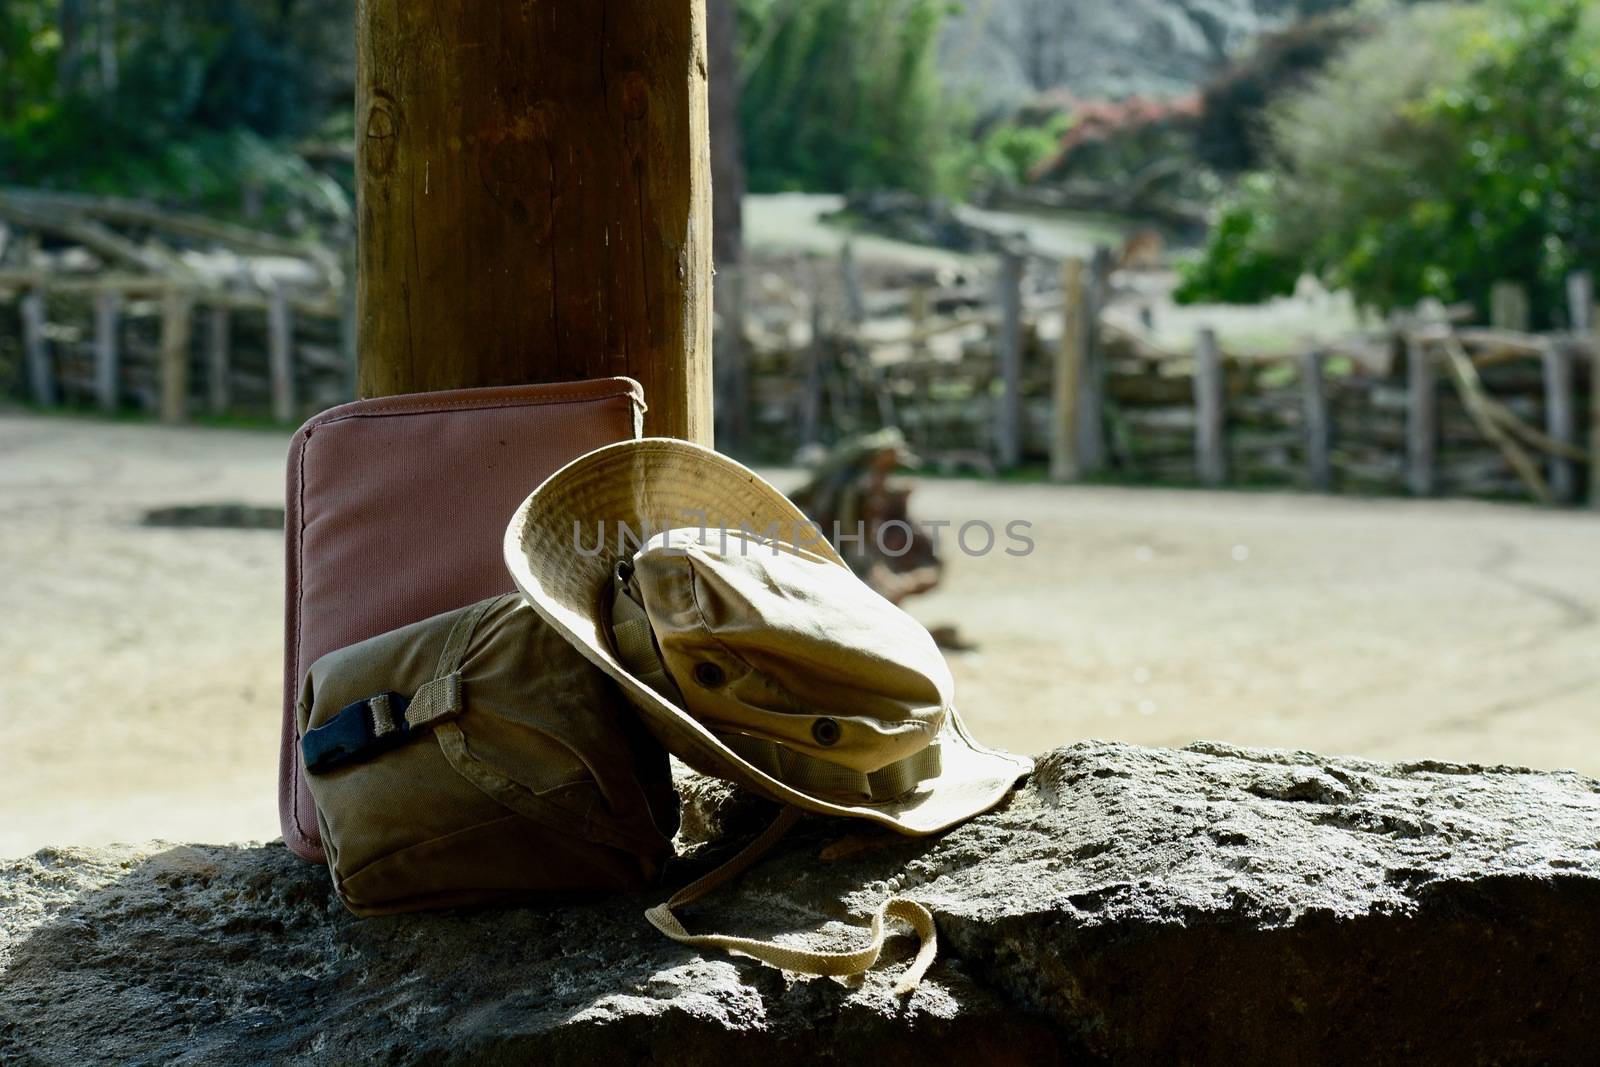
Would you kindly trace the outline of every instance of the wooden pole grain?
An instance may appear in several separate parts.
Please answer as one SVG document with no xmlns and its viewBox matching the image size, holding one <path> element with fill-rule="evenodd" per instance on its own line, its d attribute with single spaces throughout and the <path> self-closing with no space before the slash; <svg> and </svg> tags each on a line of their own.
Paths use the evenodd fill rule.
<svg viewBox="0 0 1600 1067">
<path fill-rule="evenodd" d="M 358 0 L 357 174 L 359 190 L 358 383 L 361 396 L 627 375 L 643 383 L 648 405 L 646 432 L 711 443 L 711 229 L 704 0 L 596 0 L 586 3 L 517 4 L 417 3 L 406 0 Z"/>
</svg>

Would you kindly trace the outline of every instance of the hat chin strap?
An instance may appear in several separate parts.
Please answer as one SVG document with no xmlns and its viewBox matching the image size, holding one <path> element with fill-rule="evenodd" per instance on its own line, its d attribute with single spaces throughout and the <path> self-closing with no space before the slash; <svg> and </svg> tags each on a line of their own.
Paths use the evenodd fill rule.
<svg viewBox="0 0 1600 1067">
<path fill-rule="evenodd" d="M 719 740 L 740 758 L 771 777 L 800 792 L 858 802 L 887 803 L 912 793 L 921 781 L 939 776 L 942 768 L 942 755 L 937 739 L 907 757 L 868 773 L 799 751 L 771 738 L 734 732 L 714 731 Z M 640 681 L 682 709 L 688 706 L 661 657 L 648 616 L 633 587 L 631 567 L 620 565 L 614 575 L 611 629 L 615 654 L 623 666 Z"/>
<path fill-rule="evenodd" d="M 713 934 L 691 935 L 673 913 L 740 875 L 775 845 L 802 816 L 801 809 L 787 805 L 767 829 L 732 859 L 645 913 L 649 922 L 672 940 L 695 948 L 712 948 L 747 955 L 783 970 L 810 975 L 846 977 L 864 974 L 878 961 L 884 943 L 887 919 L 897 919 L 910 925 L 919 938 L 919 952 L 894 989 L 896 996 L 913 993 L 935 958 L 938 934 L 930 911 L 909 898 L 890 897 L 872 915 L 867 945 L 855 950 L 830 951 L 810 950 L 770 941 Z M 913 790 L 919 781 L 939 774 L 940 755 L 937 743 L 869 775 L 813 757 L 767 739 L 735 734 L 718 735 L 736 754 L 773 777 L 805 792 L 847 794 L 875 801 L 891 800 Z M 661 658 L 646 611 L 633 592 L 631 568 L 619 565 L 614 576 L 612 634 L 618 660 L 638 679 L 681 707 L 687 707 Z"/>
<path fill-rule="evenodd" d="M 819 976 L 850 977 L 864 974 L 878 961 L 885 938 L 886 921 L 894 918 L 909 924 L 921 942 L 916 956 L 894 988 L 895 996 L 914 992 L 934 960 L 937 949 L 937 931 L 931 914 L 921 903 L 900 896 L 886 899 L 872 915 L 868 943 L 859 949 L 831 951 L 805 949 L 776 942 L 716 934 L 690 935 L 675 915 L 673 910 L 690 904 L 738 876 L 775 845 L 801 817 L 801 809 L 785 806 L 773 824 L 731 860 L 674 894 L 667 902 L 645 911 L 646 918 L 662 933 L 681 944 L 744 954 L 786 971 Z"/>
</svg>

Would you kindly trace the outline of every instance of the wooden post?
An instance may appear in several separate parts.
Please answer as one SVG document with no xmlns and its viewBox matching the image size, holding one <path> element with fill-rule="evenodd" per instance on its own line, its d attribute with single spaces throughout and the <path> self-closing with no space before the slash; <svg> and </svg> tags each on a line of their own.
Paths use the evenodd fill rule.
<svg viewBox="0 0 1600 1067">
<path fill-rule="evenodd" d="M 1577 446 L 1577 430 L 1571 354 L 1563 345 L 1547 341 L 1541 354 L 1544 375 L 1546 432 L 1550 438 L 1565 445 Z M 1559 455 L 1550 455 L 1548 462 L 1549 489 L 1556 503 L 1568 504 L 1574 500 L 1577 489 L 1577 472 L 1572 459 Z"/>
<path fill-rule="evenodd" d="M 1567 279 L 1569 318 L 1572 333 L 1579 336 L 1588 336 L 1595 328 L 1595 289 L 1593 275 L 1587 271 L 1578 271 L 1569 275 Z"/>
<path fill-rule="evenodd" d="M 349 233 L 343 241 L 340 258 L 342 280 L 339 292 L 340 320 L 339 325 L 339 337 L 344 366 L 345 387 L 350 397 L 357 396 L 359 385 L 357 294 L 357 247 L 354 233 Z"/>
<path fill-rule="evenodd" d="M 231 401 L 231 315 L 228 308 L 219 305 L 211 308 L 208 314 L 207 350 L 208 356 L 208 405 L 211 413 L 219 416 L 228 413 Z"/>
<path fill-rule="evenodd" d="M 1528 292 L 1525 286 L 1515 282 L 1503 281 L 1492 284 L 1490 324 L 1496 329 L 1518 332 L 1527 332 L 1530 327 L 1530 308 Z"/>
<path fill-rule="evenodd" d="M 1022 288 L 1025 259 L 1017 250 L 1009 248 L 1001 253 L 998 283 L 998 299 L 1001 311 L 1000 331 L 997 339 L 998 359 L 1001 388 L 997 411 L 995 436 L 998 467 L 1003 470 L 1017 467 L 1021 463 L 1023 444 L 1023 418 L 1021 388 L 1022 362 Z"/>
<path fill-rule="evenodd" d="M 1195 350 L 1194 391 L 1196 414 L 1196 450 L 1197 472 L 1201 482 L 1209 486 L 1223 485 L 1227 479 L 1227 468 L 1225 444 L 1225 387 L 1222 355 L 1214 329 L 1204 328 L 1199 333 Z"/>
<path fill-rule="evenodd" d="M 160 398 L 160 417 L 163 422 L 173 424 L 185 422 L 188 412 L 188 391 L 193 302 L 187 293 L 174 289 L 165 294 L 162 307 Z"/>
<path fill-rule="evenodd" d="M 714 336 L 716 392 L 717 445 L 725 449 L 738 449 L 748 438 L 750 393 L 743 335 L 744 283 L 742 268 L 735 262 L 718 267 L 714 281 L 714 299 L 719 327 Z"/>
<path fill-rule="evenodd" d="M 853 241 L 846 241 L 840 249 L 840 275 L 844 289 L 848 322 L 854 328 L 859 328 L 866 318 L 864 296 L 859 267 L 854 250 Z"/>
<path fill-rule="evenodd" d="M 1104 409 L 1107 369 L 1098 326 L 1101 313 L 1110 298 L 1111 275 L 1116 258 L 1108 246 L 1097 246 L 1091 259 L 1084 314 L 1085 341 L 1083 371 L 1080 377 L 1077 414 L 1079 463 L 1081 474 L 1090 475 L 1101 472 L 1107 466 L 1107 452 Z"/>
<path fill-rule="evenodd" d="M 293 316 L 284 287 L 275 283 L 269 295 L 267 314 L 268 349 L 273 419 L 286 423 L 294 421 L 296 416 L 295 373 L 293 354 Z"/>
<path fill-rule="evenodd" d="M 1437 427 L 1436 375 L 1433 354 L 1415 330 L 1411 328 L 1405 335 L 1408 389 L 1407 444 L 1407 482 L 1410 492 L 1417 496 L 1430 496 L 1435 492 Z"/>
<path fill-rule="evenodd" d="M 1570 321 L 1572 332 L 1577 338 L 1589 340 L 1592 356 L 1589 385 L 1590 391 L 1590 411 L 1589 504 L 1594 510 L 1600 510 L 1600 309 L 1597 310 L 1594 277 L 1590 271 L 1579 271 L 1569 276 L 1567 283 Z"/>
<path fill-rule="evenodd" d="M 104 289 L 94 293 L 94 331 L 95 389 L 98 405 L 102 411 L 109 413 L 117 411 L 119 400 L 120 370 L 120 320 L 122 295 L 114 290 Z"/>
<path fill-rule="evenodd" d="M 823 333 L 824 321 L 819 279 L 816 276 L 816 266 L 813 262 L 811 271 L 810 316 L 811 335 L 806 357 L 806 369 L 802 407 L 800 414 L 800 445 L 820 444 L 821 434 L 821 412 L 823 399 L 825 342 Z"/>
<path fill-rule="evenodd" d="M 19 308 L 23 337 L 23 344 L 32 401 L 38 406 L 49 407 L 56 405 L 58 400 L 54 370 L 46 336 L 47 311 L 45 293 L 37 288 L 26 291 L 21 298 Z"/>
<path fill-rule="evenodd" d="M 913 377 L 914 403 L 917 413 L 914 428 L 914 439 L 917 449 L 927 451 L 931 438 L 930 416 L 932 408 L 932 365 L 929 359 L 926 333 L 930 316 L 930 295 L 928 285 L 916 284 L 909 294 L 909 312 L 911 335 L 911 356 L 909 369 Z"/>
<path fill-rule="evenodd" d="M 712 441 L 710 196 L 704 0 L 604 0 L 592 3 L 451 5 L 447 12 L 409 0 L 364 0 L 358 6 L 357 81 L 357 178 L 360 203 L 359 380 L 363 397 L 449 388 L 629 375 L 642 382 L 648 404 L 646 433 Z"/>
<path fill-rule="evenodd" d="M 1083 378 L 1087 332 L 1085 320 L 1084 261 L 1069 257 L 1062 266 L 1063 310 L 1062 334 L 1055 367 L 1052 411 L 1055 423 L 1051 443 L 1050 478 L 1060 482 L 1075 481 L 1082 476 L 1079 434 L 1080 400 L 1079 395 Z"/>
<path fill-rule="evenodd" d="M 1318 492 L 1328 492 L 1332 486 L 1331 443 L 1331 427 L 1325 385 L 1325 354 L 1317 349 L 1311 349 L 1301 356 L 1301 375 L 1304 404 L 1308 480 L 1311 487 Z"/>
<path fill-rule="evenodd" d="M 1592 307 L 1589 319 L 1590 329 L 1587 336 L 1590 354 L 1589 395 L 1589 427 L 1590 431 L 1589 452 L 1589 507 L 1600 512 L 1600 308 Z"/>
</svg>

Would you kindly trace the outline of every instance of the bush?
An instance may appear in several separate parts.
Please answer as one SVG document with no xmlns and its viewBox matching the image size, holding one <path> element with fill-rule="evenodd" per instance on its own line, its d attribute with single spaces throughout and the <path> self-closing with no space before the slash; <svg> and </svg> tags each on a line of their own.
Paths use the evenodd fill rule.
<svg viewBox="0 0 1600 1067">
<path fill-rule="evenodd" d="M 1225 212 L 1184 292 L 1191 299 L 1250 299 L 1253 265 L 1281 261 L 1353 292 L 1364 305 L 1384 310 L 1411 305 L 1425 297 L 1472 302 L 1486 313 L 1490 288 L 1499 279 L 1529 285 L 1536 322 L 1557 322 L 1566 272 L 1600 263 L 1600 19 L 1574 0 L 1502 0 L 1494 5 L 1421 7 L 1399 14 L 1380 35 L 1355 46 L 1306 89 L 1270 112 L 1271 177 L 1246 198 L 1255 217 L 1248 223 Z"/>
<path fill-rule="evenodd" d="M 934 0 L 739 0 L 741 67 L 745 79 L 740 102 L 749 187 L 752 191 L 902 189 L 925 194 L 948 192 L 961 186 L 960 159 L 951 149 L 956 120 L 941 93 L 936 66 L 936 48 L 947 4 Z"/>
<path fill-rule="evenodd" d="M 63 19 L 63 0 L 13 0 L 0 9 L 0 41 L 7 51 L 0 67 L 0 182 L 129 194 L 176 201 L 226 214 L 238 211 L 247 186 L 257 193 L 267 214 L 281 217 L 348 213 L 348 196 L 296 157 L 290 143 L 320 127 L 333 112 L 348 112 L 352 80 L 353 25 L 348 8 L 296 0 L 122 0 L 116 5 L 75 5 L 76 19 Z"/>
<path fill-rule="evenodd" d="M 1295 256 L 1277 250 L 1277 243 L 1267 229 L 1272 223 L 1271 201 L 1275 191 L 1268 176 L 1258 175 L 1245 181 L 1238 192 L 1219 210 L 1205 254 L 1180 264 L 1181 282 L 1173 297 L 1180 303 L 1191 303 L 1203 300 L 1238 304 L 1257 303 L 1293 292 L 1302 268 Z"/>
<path fill-rule="evenodd" d="M 1043 125 L 1032 125 L 1014 120 L 999 124 L 983 135 L 976 147 L 976 155 L 969 172 L 971 179 L 980 183 L 1022 184 L 1028 181 L 1035 167 L 1058 150 L 1061 139 L 1071 121 L 1068 115 L 1056 113 Z"/>
</svg>

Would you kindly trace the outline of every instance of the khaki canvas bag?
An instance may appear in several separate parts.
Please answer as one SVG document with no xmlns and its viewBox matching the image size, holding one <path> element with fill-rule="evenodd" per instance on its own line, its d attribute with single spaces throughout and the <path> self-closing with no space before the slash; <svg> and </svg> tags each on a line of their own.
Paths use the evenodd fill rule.
<svg viewBox="0 0 1600 1067">
<path fill-rule="evenodd" d="M 670 854 L 678 816 L 666 752 L 644 729 L 617 688 L 515 594 L 500 596 L 390 632 L 323 656 L 310 667 L 296 709 L 303 759 L 333 882 L 340 899 L 359 916 L 643 887 Z"/>
</svg>

